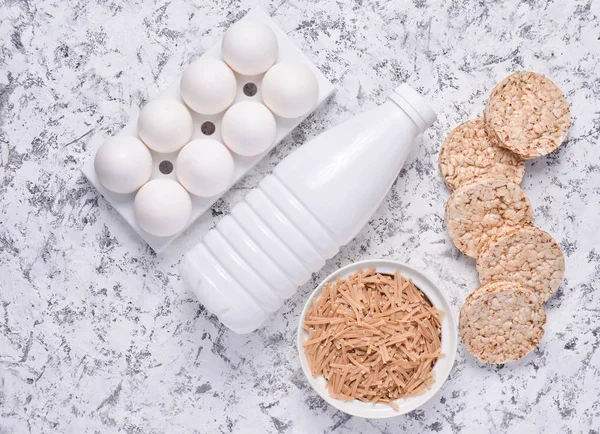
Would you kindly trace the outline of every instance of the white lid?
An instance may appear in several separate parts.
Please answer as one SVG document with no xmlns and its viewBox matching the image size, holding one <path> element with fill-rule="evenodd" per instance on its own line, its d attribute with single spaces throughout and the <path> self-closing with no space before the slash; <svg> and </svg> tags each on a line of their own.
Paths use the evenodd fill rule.
<svg viewBox="0 0 600 434">
<path fill-rule="evenodd" d="M 420 94 L 407 84 L 403 83 L 395 89 L 393 93 L 390 97 L 393 100 L 402 108 L 406 111 L 409 116 L 418 124 L 422 132 L 433 124 L 437 120 L 437 115 L 426 100 Z"/>
</svg>

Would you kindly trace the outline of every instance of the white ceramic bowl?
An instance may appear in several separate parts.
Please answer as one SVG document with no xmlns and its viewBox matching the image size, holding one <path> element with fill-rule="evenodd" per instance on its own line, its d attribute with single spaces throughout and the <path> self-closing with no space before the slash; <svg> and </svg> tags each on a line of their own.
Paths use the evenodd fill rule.
<svg viewBox="0 0 600 434">
<path fill-rule="evenodd" d="M 457 323 L 450 303 L 443 292 L 435 285 L 432 280 L 421 272 L 404 263 L 388 260 L 366 260 L 348 265 L 329 275 L 313 292 L 307 301 L 301 314 L 297 337 L 297 345 L 302 369 L 310 384 L 323 399 L 336 408 L 348 414 L 365 418 L 389 418 L 404 414 L 416 409 L 432 398 L 445 382 L 450 372 L 454 362 L 457 350 Z M 319 296 L 325 283 L 332 281 L 339 277 L 346 277 L 361 269 L 365 269 L 375 267 L 378 272 L 389 274 L 393 274 L 398 271 L 405 277 L 412 279 L 415 284 L 429 299 L 435 307 L 445 312 L 442 321 L 442 351 L 446 356 L 437 360 L 434 366 L 435 372 L 435 380 L 430 389 L 423 394 L 418 396 L 395 400 L 400 409 L 396 410 L 386 404 L 374 404 L 362 402 L 358 400 L 350 401 L 344 401 L 332 398 L 326 388 L 326 379 L 322 376 L 312 377 L 302 343 L 308 338 L 308 334 L 302 327 L 308 308 L 315 297 Z"/>
</svg>

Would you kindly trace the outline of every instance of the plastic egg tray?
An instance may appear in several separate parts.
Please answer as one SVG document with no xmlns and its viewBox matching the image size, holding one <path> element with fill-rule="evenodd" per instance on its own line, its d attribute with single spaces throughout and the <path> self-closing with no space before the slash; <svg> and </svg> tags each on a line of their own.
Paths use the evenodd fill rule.
<svg viewBox="0 0 600 434">
<path fill-rule="evenodd" d="M 235 168 L 233 180 L 230 187 L 241 178 L 327 98 L 333 93 L 334 87 L 319 70 L 294 44 L 276 24 L 267 13 L 260 9 L 253 9 L 241 19 L 251 19 L 263 22 L 271 28 L 278 38 L 279 50 L 276 63 L 286 61 L 302 63 L 311 69 L 316 76 L 319 86 L 318 102 L 311 112 L 298 118 L 286 119 L 276 116 L 277 132 L 273 144 L 264 152 L 256 156 L 246 157 L 233 153 Z M 133 204 L 136 193 L 126 194 L 113 193 L 102 186 L 95 173 L 94 162 L 95 150 L 93 156 L 84 165 L 81 170 L 86 177 L 152 249 L 158 253 L 164 249 L 182 232 L 213 205 L 222 195 L 205 198 L 192 195 L 192 213 L 187 226 L 180 232 L 168 237 L 157 237 L 146 232 L 137 224 L 134 214 Z M 202 115 L 191 111 L 194 121 L 194 132 L 191 140 L 202 138 L 211 138 L 222 142 L 221 137 L 220 124 L 224 113 L 211 116 Z M 264 74 L 250 77 L 235 73 L 238 85 L 237 95 L 234 103 L 245 100 L 261 101 L 260 83 Z M 170 154 L 161 154 L 151 151 L 153 160 L 153 169 L 151 180 L 164 177 L 176 180 L 175 167 L 178 152 Z M 184 103 L 180 95 L 180 76 L 173 84 L 153 99 L 175 99 Z M 130 135 L 138 138 L 137 129 L 138 116 L 134 116 L 117 135 Z M 221 40 L 202 55 L 221 59 Z"/>
</svg>

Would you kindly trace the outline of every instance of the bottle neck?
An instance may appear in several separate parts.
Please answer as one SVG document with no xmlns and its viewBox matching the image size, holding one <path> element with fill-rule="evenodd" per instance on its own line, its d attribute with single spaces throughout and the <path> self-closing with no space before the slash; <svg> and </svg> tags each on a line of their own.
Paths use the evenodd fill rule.
<svg viewBox="0 0 600 434">
<path fill-rule="evenodd" d="M 407 84 L 402 84 L 393 91 L 389 98 L 393 102 L 401 109 L 405 112 L 408 117 L 416 124 L 420 133 L 422 133 L 435 122 L 437 116 L 433 110 L 424 98 Z"/>
</svg>

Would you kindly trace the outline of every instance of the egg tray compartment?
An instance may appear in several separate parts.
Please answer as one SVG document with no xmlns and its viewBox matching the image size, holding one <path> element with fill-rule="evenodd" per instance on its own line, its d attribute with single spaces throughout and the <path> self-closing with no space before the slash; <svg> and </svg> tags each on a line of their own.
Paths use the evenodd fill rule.
<svg viewBox="0 0 600 434">
<path fill-rule="evenodd" d="M 206 211 L 230 188 L 251 169 L 272 149 L 334 92 L 334 87 L 317 68 L 262 9 L 256 8 L 245 15 L 241 20 L 250 19 L 262 22 L 270 27 L 278 38 L 279 49 L 276 64 L 283 61 L 290 61 L 304 64 L 314 73 L 319 85 L 318 99 L 314 108 L 307 114 L 298 118 L 287 119 L 274 115 L 277 123 L 276 135 L 272 145 L 264 152 L 255 156 L 247 157 L 232 153 L 235 168 L 232 183 L 224 193 L 207 198 L 190 195 L 192 202 L 192 212 L 189 222 L 183 230 L 169 237 L 157 237 L 146 232 L 137 224 L 134 214 L 133 204 L 136 193 L 126 194 L 119 194 L 112 192 L 101 185 L 95 173 L 94 164 L 95 153 L 84 165 L 81 170 L 85 176 L 151 248 L 158 253 L 162 251 Z M 225 112 L 210 116 L 202 115 L 190 110 L 194 121 L 194 132 L 191 139 L 209 138 L 222 142 L 220 124 Z M 263 74 L 255 76 L 243 76 L 234 71 L 238 86 L 235 103 L 241 101 L 254 101 L 262 103 L 260 85 Z M 164 154 L 157 153 L 151 150 L 153 165 L 151 180 L 159 178 L 168 178 L 176 180 L 176 159 L 179 152 Z M 185 104 L 180 94 L 180 76 L 173 84 L 152 99 L 174 99 Z M 138 116 L 134 116 L 117 135 L 122 135 L 139 137 L 137 128 Z M 221 59 L 221 39 L 212 47 L 201 56 Z"/>
</svg>

